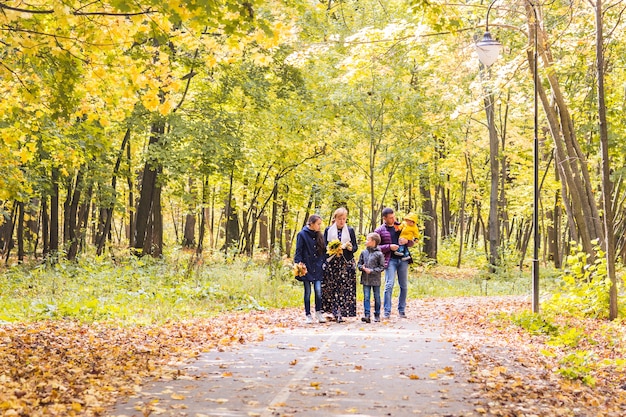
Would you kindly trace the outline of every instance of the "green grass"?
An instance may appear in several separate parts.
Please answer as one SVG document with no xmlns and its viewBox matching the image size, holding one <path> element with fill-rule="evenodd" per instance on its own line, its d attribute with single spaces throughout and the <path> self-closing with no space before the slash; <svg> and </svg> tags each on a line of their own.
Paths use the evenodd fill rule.
<svg viewBox="0 0 626 417">
<path fill-rule="evenodd" d="M 70 318 L 82 321 L 113 321 L 126 324 L 144 324 L 199 317 L 209 317 L 224 311 L 293 307 L 302 307 L 302 284 L 294 280 L 289 267 L 278 261 L 270 266 L 267 261 L 255 261 L 245 258 L 225 259 L 221 256 L 206 260 L 203 264 L 189 270 L 188 255 L 181 251 L 166 256 L 166 260 L 130 257 L 113 263 L 109 258 L 82 257 L 78 262 L 62 261 L 54 265 L 16 266 L 0 271 L 0 321 L 11 322 Z M 485 276 L 476 269 L 438 266 L 434 267 L 414 267 L 411 272 L 409 294 L 411 298 L 436 297 L 530 294 L 529 274 L 505 274 Z M 359 284 L 357 291 L 358 300 L 362 300 L 362 292 Z"/>
<path fill-rule="evenodd" d="M 77 264 L 63 261 L 55 265 L 41 265 L 34 268 L 14 267 L 0 274 L 0 320 L 9 322 L 48 319 L 73 318 L 86 321 L 106 321 L 111 320 L 127 323 L 148 323 L 195 317 L 209 317 L 223 311 L 293 306 L 299 301 L 300 290 L 282 274 L 275 278 L 269 278 L 268 268 L 242 260 L 231 262 L 211 262 L 195 268 L 188 275 L 187 260 L 182 257 L 177 261 L 156 260 L 146 257 L 141 259 L 129 258 L 117 264 L 101 259 L 82 259 Z"/>
</svg>

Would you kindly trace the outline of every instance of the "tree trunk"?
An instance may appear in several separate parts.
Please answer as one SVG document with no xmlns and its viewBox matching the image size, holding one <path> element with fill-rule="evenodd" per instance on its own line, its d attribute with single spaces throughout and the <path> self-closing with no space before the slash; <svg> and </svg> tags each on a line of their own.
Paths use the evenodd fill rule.
<svg viewBox="0 0 626 417">
<path fill-rule="evenodd" d="M 134 209 L 135 205 L 134 196 L 133 177 L 133 173 L 131 159 L 131 144 L 129 140 L 126 148 L 128 168 L 127 177 L 128 191 L 129 189 L 128 200 L 128 231 L 129 247 L 133 247 L 135 242 L 134 243 L 135 223 L 135 216 Z"/>
<path fill-rule="evenodd" d="M 594 259 L 593 240 L 602 237 L 603 233 L 597 206 L 595 201 L 586 158 L 579 145 L 575 135 L 574 124 L 559 82 L 556 71 L 545 71 L 545 76 L 551 89 L 548 95 L 540 81 L 537 86 L 538 91 L 555 146 L 556 154 L 556 165 L 560 170 L 560 176 L 568 192 L 563 193 L 564 202 L 569 195 L 571 206 L 568 215 L 577 232 L 585 252 L 591 255 L 590 262 Z M 541 11 L 539 6 L 525 2 L 528 25 L 528 36 L 529 46 L 527 54 L 530 69 L 534 67 L 533 63 L 534 59 L 533 53 L 535 32 L 537 37 L 538 53 L 541 57 L 544 68 L 555 68 L 554 63 L 545 31 L 541 27 Z M 539 21 L 535 22 L 535 14 Z"/>
<path fill-rule="evenodd" d="M 24 224 L 25 228 L 25 239 L 28 243 L 28 247 L 27 251 L 31 252 L 34 258 L 36 258 L 36 252 L 38 244 L 40 232 L 39 230 L 40 226 L 40 222 L 39 218 L 41 201 L 39 198 L 31 197 L 29 203 L 25 208 L 25 213 L 28 217 Z"/>
<path fill-rule="evenodd" d="M 119 170 L 124 152 L 127 147 L 130 151 L 130 143 L 129 145 L 131 131 L 128 127 L 121 145 L 113 172 L 111 183 L 112 194 L 111 199 L 104 212 L 104 217 L 102 226 L 99 229 L 99 233 L 96 239 L 97 249 L 97 254 L 101 255 L 104 249 L 105 243 L 110 231 L 112 218 L 116 200 L 116 186 Z M 131 184 L 129 184 L 129 190 L 131 190 Z M 129 158 L 129 167 L 130 165 L 130 156 Z"/>
<path fill-rule="evenodd" d="M 69 182 L 68 192 L 68 196 L 65 207 L 66 208 L 64 225 L 66 225 L 67 237 L 66 243 L 67 247 L 67 254 L 66 256 L 68 260 L 75 260 L 78 250 L 78 207 L 81 196 L 81 192 L 83 185 L 84 166 L 81 166 L 78 171 L 75 182 L 73 192 L 70 194 L 71 186 L 71 182 Z"/>
<path fill-rule="evenodd" d="M 439 192 L 441 204 L 441 215 L 440 219 L 441 231 L 442 240 L 447 238 L 450 234 L 451 230 L 451 216 L 449 196 L 449 191 L 442 184 L 437 187 Z M 448 180 L 449 182 L 449 175 Z"/>
<path fill-rule="evenodd" d="M 13 227 L 13 214 L 16 208 L 15 203 L 11 209 L 11 215 L 4 214 L 4 220 L 0 226 L 0 254 L 5 255 L 12 243 Z"/>
<path fill-rule="evenodd" d="M 490 200 L 490 205 L 488 223 L 488 231 L 489 253 L 490 271 L 495 273 L 495 267 L 500 264 L 499 254 L 500 238 L 500 228 L 498 208 L 499 198 L 499 143 L 495 123 L 495 119 L 494 100 L 493 93 L 489 91 L 485 95 L 484 101 L 489 135 L 490 151 Z"/>
<path fill-rule="evenodd" d="M 265 249 L 269 249 L 269 242 L 268 223 L 268 219 L 266 214 L 262 214 L 259 219 L 260 219 L 259 224 L 259 244 L 260 248 Z"/>
<path fill-rule="evenodd" d="M 459 220 L 459 248 L 457 260 L 457 268 L 460 268 L 462 260 L 462 255 L 464 243 L 464 236 L 465 214 L 465 205 L 467 190 L 467 186 L 469 178 L 469 171 L 470 170 L 466 171 L 466 176 L 465 180 L 462 184 L 462 196 L 460 205 Z M 467 160 L 467 156 L 465 159 Z"/>
<path fill-rule="evenodd" d="M 546 213 L 551 225 L 547 228 L 549 252 L 549 259 L 553 261 L 555 268 L 561 269 L 561 252 L 560 248 L 561 230 L 561 212 L 560 195 L 558 191 L 556 192 L 554 202 L 554 207 Z"/>
<path fill-rule="evenodd" d="M 23 263 L 25 254 L 24 245 L 24 220 L 25 208 L 23 202 L 19 202 L 18 205 L 17 230 L 17 236 L 18 250 L 17 255 L 18 259 L 18 263 Z"/>
<path fill-rule="evenodd" d="M 89 216 L 93 194 L 93 185 L 90 185 L 83 203 L 79 206 L 78 217 L 78 246 L 79 252 L 84 251 L 85 247 L 86 237 L 88 228 L 88 224 Z"/>
<path fill-rule="evenodd" d="M 270 223 L 270 257 L 272 258 L 276 249 L 277 226 L 278 206 L 278 183 L 275 179 L 273 190 L 272 188 L 272 211 Z"/>
<path fill-rule="evenodd" d="M 155 240 L 153 235 L 154 227 L 149 227 L 150 220 L 162 219 L 159 212 L 157 216 L 156 210 L 160 210 L 160 206 L 155 205 L 155 201 L 158 197 L 160 185 L 157 184 L 157 180 L 161 167 L 160 162 L 153 160 L 147 160 L 145 164 L 142 177 L 140 195 L 135 217 L 135 229 L 133 241 L 133 246 L 137 255 L 153 254 L 154 251 L 161 253 L 161 248 L 153 248 L 151 245 Z M 160 120 L 153 123 L 151 127 L 151 134 L 148 147 L 153 147 L 160 143 L 165 130 L 165 126 L 164 121 Z M 160 224 L 158 229 L 163 230 Z"/>
<path fill-rule="evenodd" d="M 15 201 L 13 204 L 12 210 L 10 218 L 7 222 L 7 227 L 5 231 L 4 253 L 5 257 L 5 263 L 8 263 L 9 258 L 11 250 L 14 245 L 14 241 L 13 236 L 18 215 L 18 209 L 19 203 Z"/>
<path fill-rule="evenodd" d="M 192 213 L 187 213 L 185 217 L 184 234 L 182 245 L 185 248 L 190 248 L 196 245 L 195 240 L 195 234 L 196 216 Z"/>
<path fill-rule="evenodd" d="M 50 198 L 50 254 L 54 259 L 57 255 L 59 250 L 59 188 L 58 184 L 59 178 L 59 172 L 57 168 L 52 168 L 51 174 L 52 190 Z"/>
<path fill-rule="evenodd" d="M 151 255 L 154 257 L 161 257 L 163 248 L 163 224 L 162 213 L 161 194 L 162 188 L 158 185 L 155 189 L 152 215 L 153 217 L 152 228 L 152 232 L 151 234 L 152 238 Z M 159 169 L 158 174 L 161 174 L 161 169 Z"/>
<path fill-rule="evenodd" d="M 67 250 L 70 239 L 70 214 L 72 197 L 73 185 L 73 180 L 68 178 L 65 185 L 66 189 L 66 197 L 63 203 L 63 215 L 62 232 L 63 230 L 62 241 L 64 250 Z"/>
<path fill-rule="evenodd" d="M 213 186 L 211 197 L 210 216 L 210 247 L 215 249 L 217 240 L 215 233 L 215 206 L 216 192 L 216 188 L 217 187 Z"/>
<path fill-rule="evenodd" d="M 238 217 L 234 206 L 235 202 L 233 197 L 234 193 L 233 187 L 234 179 L 234 164 L 231 169 L 230 176 L 229 190 L 225 208 L 225 240 L 224 247 L 225 254 L 239 239 L 239 230 Z"/>
<path fill-rule="evenodd" d="M 602 159 L 602 193 L 604 236 L 604 247 L 607 265 L 607 274 L 611 282 L 609 306 L 609 319 L 614 321 L 618 316 L 617 281 L 615 267 L 615 249 L 614 220 L 612 206 L 612 199 L 613 185 L 610 178 L 611 170 L 609 153 L 608 132 L 604 85 L 604 57 L 603 44 L 604 39 L 603 35 L 602 4 L 602 0 L 596 0 L 595 9 L 596 33 L 596 54 L 598 101 L 598 115 L 600 139 L 600 144 Z"/>
<path fill-rule="evenodd" d="M 48 199 L 46 196 L 42 196 L 41 201 L 41 229 L 42 247 L 42 254 L 44 258 L 50 253 L 50 233 L 49 226 L 48 203 Z"/>
<path fill-rule="evenodd" d="M 420 179 L 420 191 L 422 202 L 422 212 L 425 219 L 424 222 L 424 246 L 423 250 L 427 257 L 437 262 L 437 216 L 433 206 L 430 188 L 426 179 Z"/>
</svg>

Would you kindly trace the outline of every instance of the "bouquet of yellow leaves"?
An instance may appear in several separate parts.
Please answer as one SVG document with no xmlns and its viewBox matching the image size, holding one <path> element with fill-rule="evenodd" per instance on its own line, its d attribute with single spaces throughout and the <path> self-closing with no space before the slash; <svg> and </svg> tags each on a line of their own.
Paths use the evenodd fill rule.
<svg viewBox="0 0 626 417">
<path fill-rule="evenodd" d="M 331 241 L 330 241 L 327 246 L 327 254 L 332 257 L 336 255 L 339 256 L 343 254 L 343 248 L 340 240 L 336 239 L 335 239 Z"/>
<path fill-rule="evenodd" d="M 297 279 L 306 275 L 308 271 L 306 266 L 304 263 L 300 262 L 293 265 L 293 271 L 294 275 Z"/>
</svg>

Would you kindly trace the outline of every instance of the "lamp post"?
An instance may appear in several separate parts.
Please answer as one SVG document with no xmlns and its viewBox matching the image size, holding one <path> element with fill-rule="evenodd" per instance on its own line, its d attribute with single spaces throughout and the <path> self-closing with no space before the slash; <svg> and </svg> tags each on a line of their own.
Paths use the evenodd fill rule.
<svg viewBox="0 0 626 417">
<path fill-rule="evenodd" d="M 539 175 L 538 171 L 539 163 L 538 120 L 538 40 L 537 32 L 538 30 L 538 18 L 535 5 L 529 0 L 527 0 L 529 5 L 532 9 L 534 15 L 533 48 L 533 56 L 532 69 L 534 93 L 534 127 L 533 150 L 533 246 L 532 273 L 532 312 L 539 313 L 539 234 L 538 230 L 539 212 Z M 482 39 L 475 44 L 476 49 L 480 62 L 487 67 L 491 66 L 498 58 L 502 45 L 501 43 L 491 37 L 489 30 L 489 13 L 496 0 L 492 0 L 487 10 L 485 28 L 485 33 Z"/>
</svg>

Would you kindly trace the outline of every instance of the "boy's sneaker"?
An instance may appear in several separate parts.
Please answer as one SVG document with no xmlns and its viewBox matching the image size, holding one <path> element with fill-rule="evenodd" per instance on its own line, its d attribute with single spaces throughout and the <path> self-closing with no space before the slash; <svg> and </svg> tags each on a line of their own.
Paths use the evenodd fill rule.
<svg viewBox="0 0 626 417">
<path fill-rule="evenodd" d="M 399 317 L 402 318 L 407 318 L 406 314 L 403 312 L 399 312 Z"/>
<path fill-rule="evenodd" d="M 326 323 L 326 320 L 320 311 L 316 311 L 316 317 L 320 324 L 321 323 Z"/>
<path fill-rule="evenodd" d="M 380 322 L 380 316 L 379 314 L 375 314 L 374 317 L 374 322 Z"/>
<path fill-rule="evenodd" d="M 386 313 L 383 315 L 383 319 L 388 320 L 390 318 L 390 314 L 386 314 Z"/>
<path fill-rule="evenodd" d="M 366 323 L 370 323 L 371 321 L 370 317 L 369 316 L 365 316 L 361 318 L 361 321 Z"/>
<path fill-rule="evenodd" d="M 312 316 L 309 314 L 310 315 L 306 315 L 305 323 L 308 324 L 312 324 L 313 322 Z"/>
</svg>

